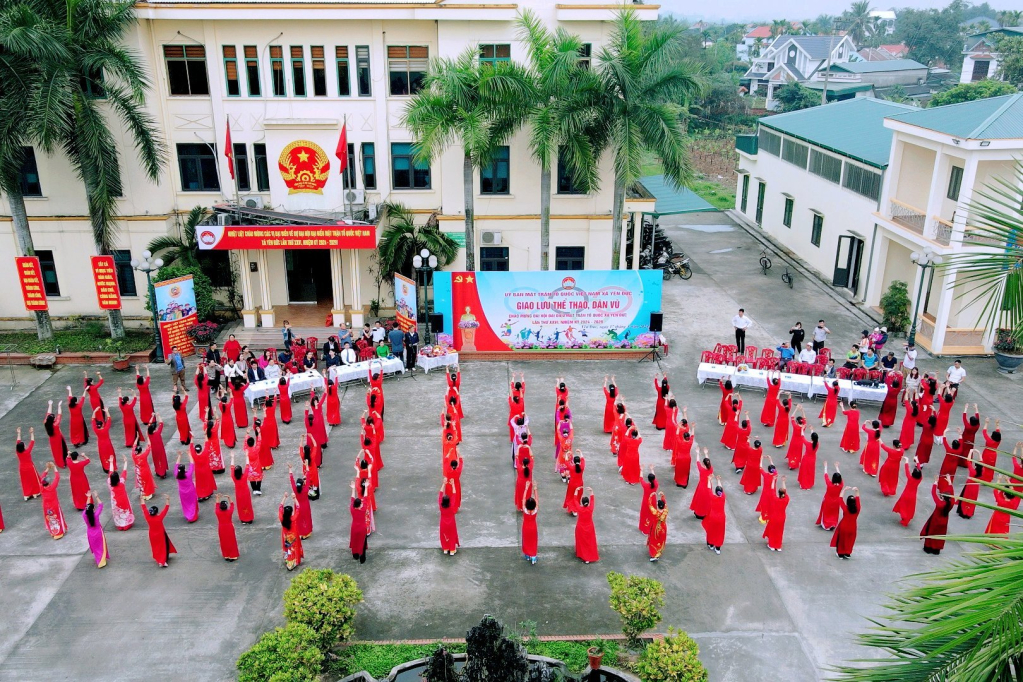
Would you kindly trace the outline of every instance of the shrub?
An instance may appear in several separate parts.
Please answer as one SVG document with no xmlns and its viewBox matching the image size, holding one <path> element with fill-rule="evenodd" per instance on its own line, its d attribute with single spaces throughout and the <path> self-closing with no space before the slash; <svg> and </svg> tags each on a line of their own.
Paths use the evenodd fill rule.
<svg viewBox="0 0 1023 682">
<path fill-rule="evenodd" d="M 428 658 L 442 645 L 438 644 L 415 645 L 411 644 L 386 644 L 354 643 L 343 647 L 338 651 L 336 660 L 330 663 L 330 672 L 338 678 L 363 671 L 367 672 L 376 679 L 384 677 L 396 666 L 419 658 Z M 443 644 L 445 649 L 451 653 L 465 653 L 465 643 Z"/>
<path fill-rule="evenodd" d="M 153 277 L 154 283 L 188 275 L 192 275 L 196 302 L 197 316 L 200 321 L 209 320 L 213 317 L 216 305 L 213 288 L 210 279 L 200 266 L 187 266 L 176 264 L 161 267 Z M 151 311 L 147 296 L 146 309 Z"/>
<path fill-rule="evenodd" d="M 698 645 L 685 632 L 669 627 L 668 634 L 662 639 L 656 640 L 647 646 L 634 667 L 634 671 L 646 682 L 707 682 L 708 674 L 698 657 Z"/>
<path fill-rule="evenodd" d="M 240 682 L 309 682 L 318 679 L 324 656 L 317 646 L 318 640 L 317 634 L 308 626 L 298 623 L 289 623 L 284 627 L 263 634 L 253 647 L 241 655 L 236 663 Z"/>
<path fill-rule="evenodd" d="M 450 651 L 446 649 L 443 645 L 439 645 L 430 657 L 426 669 L 422 674 L 422 678 L 427 682 L 458 682 L 459 675 L 455 668 L 454 661 Z"/>
<path fill-rule="evenodd" d="M 909 310 L 911 301 L 909 296 L 907 283 L 899 280 L 894 280 L 880 300 L 879 304 L 882 309 L 883 321 L 890 334 L 894 334 L 904 332 L 910 324 L 910 314 Z"/>
<path fill-rule="evenodd" d="M 354 579 L 347 575 L 339 574 L 329 569 L 306 569 L 294 578 L 284 594 L 284 615 L 289 623 L 299 623 L 309 626 L 317 633 L 320 649 L 328 652 L 337 642 L 349 639 L 354 633 L 355 606 L 364 599 Z"/>
<path fill-rule="evenodd" d="M 1018 354 L 1023 353 L 1023 345 L 1015 336 L 1012 329 L 1002 328 L 996 329 L 996 336 L 993 348 L 996 351 L 1008 354 Z"/>
<path fill-rule="evenodd" d="M 658 610 L 663 605 L 664 589 L 662 584 L 655 580 L 638 576 L 628 576 L 615 572 L 611 572 L 606 575 L 611 588 L 610 607 L 620 615 L 623 626 L 622 630 L 631 646 L 638 644 L 639 637 L 644 631 L 657 625 L 662 620 Z"/>
</svg>

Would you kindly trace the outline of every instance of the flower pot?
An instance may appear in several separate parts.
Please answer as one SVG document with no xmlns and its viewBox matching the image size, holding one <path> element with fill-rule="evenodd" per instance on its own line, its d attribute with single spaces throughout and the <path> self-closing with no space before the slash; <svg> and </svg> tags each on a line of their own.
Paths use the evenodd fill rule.
<svg viewBox="0 0 1023 682">
<path fill-rule="evenodd" d="M 590 647 L 587 651 L 589 662 L 589 666 L 591 670 L 599 670 L 601 666 L 603 656 L 603 652 L 596 647 Z"/>
<path fill-rule="evenodd" d="M 994 355 L 997 363 L 999 372 L 1007 374 L 1013 374 L 1018 367 L 1023 363 L 1023 354 L 1004 353 L 995 351 Z"/>
<path fill-rule="evenodd" d="M 126 371 L 130 366 L 130 359 L 126 357 L 121 359 L 113 358 L 112 363 L 113 369 L 116 371 Z"/>
</svg>

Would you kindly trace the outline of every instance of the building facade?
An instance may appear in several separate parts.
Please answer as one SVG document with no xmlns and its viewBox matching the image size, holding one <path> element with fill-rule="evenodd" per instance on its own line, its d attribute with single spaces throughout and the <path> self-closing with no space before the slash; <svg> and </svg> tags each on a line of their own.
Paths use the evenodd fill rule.
<svg viewBox="0 0 1023 682">
<path fill-rule="evenodd" d="M 779 87 L 791 83 L 806 84 L 821 80 L 820 76 L 829 65 L 838 64 L 860 59 L 853 41 L 847 36 L 818 36 L 784 35 L 777 38 L 755 58 L 747 72 L 742 76 L 741 81 L 751 96 L 765 96 L 767 110 L 778 110 L 779 104 L 775 98 L 775 92 Z"/>
<path fill-rule="evenodd" d="M 998 77 L 999 57 L 996 44 L 1001 37 L 1023 37 L 1023 26 L 1019 27 L 1003 27 L 982 32 L 968 37 L 963 52 L 964 57 L 959 83 L 966 83 L 975 82 L 986 79 Z"/>
<path fill-rule="evenodd" d="M 463 267 L 465 249 L 473 249 L 479 269 L 539 269 L 539 168 L 529 154 L 528 129 L 517 132 L 488 169 L 475 173 L 476 244 L 465 244 L 461 148 L 452 147 L 426 164 L 412 160 L 411 135 L 401 122 L 402 113 L 434 57 L 455 58 L 467 49 L 478 50 L 481 61 L 527 60 L 515 23 L 520 9 L 530 8 L 552 27 L 560 26 L 583 38 L 580 60 L 591 66 L 609 35 L 615 12 L 627 4 L 643 19 L 656 19 L 657 7 L 616 0 L 606 3 L 495 0 L 484 5 L 466 0 L 334 1 L 300 6 L 285 2 L 231 3 L 207 1 L 145 0 L 135 6 L 140 21 L 127 42 L 140 55 L 153 84 L 147 107 L 169 149 L 168 165 L 157 183 L 150 183 L 133 157 L 130 140 L 114 126 L 123 164 L 125 191 L 118 210 L 117 258 L 125 316 L 139 323 L 146 319 L 144 277 L 133 273 L 129 264 L 155 236 L 178 233 L 183 215 L 193 207 L 235 203 L 292 215 L 322 217 L 325 225 L 354 209 L 372 216 L 383 201 L 404 203 L 425 221 L 431 215 L 464 247 L 452 268 Z M 372 249 L 343 247 L 327 249 L 247 248 L 228 254 L 239 279 L 246 325 L 274 326 L 285 306 L 315 303 L 330 310 L 335 322 L 345 319 L 360 325 L 377 293 L 372 271 Z M 51 313 L 57 318 L 98 313 L 88 256 L 94 253 L 84 189 L 64 158 L 33 151 L 24 181 L 31 231 L 42 263 Z M 567 173 L 556 168 L 551 204 L 550 267 L 605 268 L 611 266 L 612 192 L 610 158 L 604 158 L 600 189 L 588 195 L 576 192 Z M 11 326 L 30 320 L 19 300 L 10 297 L 0 304 L 0 315 Z M 349 166 L 342 175 L 335 154 L 342 125 L 346 125 Z M 0 244 L 11 257 L 17 253 L 9 218 L 0 221 Z M 237 180 L 231 180 L 224 146 L 229 125 Z M 19 290 L 13 267 L 0 274 L 9 290 Z M 626 212 L 642 211 L 647 205 L 642 200 L 626 202 Z M 0 213 L 10 216 L 9 206 L 0 202 Z M 295 184 L 304 173 L 313 180 Z"/>
</svg>

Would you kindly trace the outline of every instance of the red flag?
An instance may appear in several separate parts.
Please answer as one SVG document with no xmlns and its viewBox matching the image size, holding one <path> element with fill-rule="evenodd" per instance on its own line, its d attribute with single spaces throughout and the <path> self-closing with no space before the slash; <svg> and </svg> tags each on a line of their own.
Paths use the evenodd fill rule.
<svg viewBox="0 0 1023 682">
<path fill-rule="evenodd" d="M 340 162 L 339 172 L 343 173 L 346 169 L 348 164 L 348 157 L 346 124 L 343 123 L 337 147 L 335 153 Z"/>
<path fill-rule="evenodd" d="M 232 180 L 235 180 L 235 171 L 233 147 L 231 137 L 229 117 L 227 119 L 226 138 L 224 154 L 227 157 L 229 170 Z"/>
</svg>

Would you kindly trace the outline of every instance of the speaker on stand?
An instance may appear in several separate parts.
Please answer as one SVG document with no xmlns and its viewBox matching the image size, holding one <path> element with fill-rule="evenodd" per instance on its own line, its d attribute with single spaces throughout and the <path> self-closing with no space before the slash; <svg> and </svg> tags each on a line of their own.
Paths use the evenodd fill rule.
<svg viewBox="0 0 1023 682">
<path fill-rule="evenodd" d="M 655 311 L 650 313 L 649 326 L 649 331 L 655 335 L 655 341 L 650 351 L 643 356 L 638 362 L 642 362 L 648 360 L 657 363 L 659 370 L 661 356 L 659 352 L 659 341 L 663 323 L 663 313 L 660 311 Z"/>
</svg>

